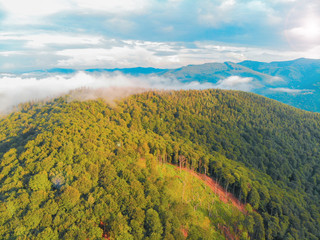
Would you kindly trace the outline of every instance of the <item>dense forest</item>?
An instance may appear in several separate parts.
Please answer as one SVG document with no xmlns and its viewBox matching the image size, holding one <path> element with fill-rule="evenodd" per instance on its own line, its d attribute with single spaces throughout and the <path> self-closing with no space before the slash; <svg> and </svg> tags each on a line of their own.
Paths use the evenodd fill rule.
<svg viewBox="0 0 320 240">
<path fill-rule="evenodd" d="M 85 101 L 74 100 L 70 94 L 47 102 L 23 104 L 17 111 L 0 119 L 0 233 L 3 239 L 98 239 L 102 237 L 113 239 L 216 239 L 228 237 L 223 229 L 238 239 L 320 239 L 320 227 L 320 115 L 303 111 L 257 95 L 236 91 L 214 90 L 151 91 L 126 97 L 111 104 L 101 99 Z M 215 195 L 186 173 L 176 171 L 170 164 L 185 167 L 212 177 L 247 206 L 247 212 L 243 213 L 220 201 Z"/>
</svg>

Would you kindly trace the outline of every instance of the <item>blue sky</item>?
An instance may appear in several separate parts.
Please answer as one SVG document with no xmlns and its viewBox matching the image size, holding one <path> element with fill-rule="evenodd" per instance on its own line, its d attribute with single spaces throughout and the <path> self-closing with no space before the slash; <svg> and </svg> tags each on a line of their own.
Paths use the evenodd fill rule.
<svg viewBox="0 0 320 240">
<path fill-rule="evenodd" d="M 30 71 L 38 69 L 63 68 L 83 69 L 90 68 L 143 67 L 173 68 L 191 64 L 199 64 L 207 62 L 242 61 L 247 59 L 262 61 L 287 60 L 301 57 L 320 58 L 320 0 L 314 0 L 197 0 L 119 0 L 115 1 L 97 0 L 0 0 L 0 72 L 13 72 Z"/>
</svg>

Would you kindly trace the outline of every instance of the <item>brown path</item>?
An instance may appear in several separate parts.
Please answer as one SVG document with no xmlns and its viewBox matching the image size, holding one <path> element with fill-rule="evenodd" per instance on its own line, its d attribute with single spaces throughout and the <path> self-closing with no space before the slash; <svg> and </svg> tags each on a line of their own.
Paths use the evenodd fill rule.
<svg viewBox="0 0 320 240">
<path fill-rule="evenodd" d="M 194 171 L 187 168 L 181 168 L 181 170 L 187 171 L 197 178 L 203 181 L 219 198 L 219 199 L 225 203 L 230 203 L 234 206 L 236 207 L 242 212 L 246 214 L 247 212 L 245 209 L 245 204 L 241 203 L 233 194 L 225 191 L 225 189 L 214 180 L 206 175 L 197 173 Z M 172 165 L 178 169 L 180 169 L 178 166 L 174 165 Z"/>
<path fill-rule="evenodd" d="M 206 185 L 210 187 L 219 197 L 223 202 L 228 203 L 230 202 L 242 212 L 244 213 L 248 212 L 245 209 L 245 204 L 241 203 L 232 193 L 226 192 L 224 188 L 211 178 L 203 174 L 200 175 L 196 174 L 197 175 L 206 183 Z"/>
</svg>

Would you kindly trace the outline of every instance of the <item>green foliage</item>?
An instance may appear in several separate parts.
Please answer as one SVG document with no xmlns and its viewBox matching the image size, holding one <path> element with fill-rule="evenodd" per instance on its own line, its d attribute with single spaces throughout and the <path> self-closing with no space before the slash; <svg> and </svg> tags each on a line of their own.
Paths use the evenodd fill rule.
<svg viewBox="0 0 320 240">
<path fill-rule="evenodd" d="M 58 236 L 57 232 L 55 232 L 49 227 L 47 228 L 46 228 L 37 235 L 37 238 L 40 239 L 56 240 L 59 239 Z"/>
<path fill-rule="evenodd" d="M 47 172 L 43 171 L 31 177 L 30 181 L 29 182 L 29 187 L 33 190 L 35 191 L 40 190 L 49 190 L 51 187 L 51 183 L 48 179 L 48 175 Z"/>
<path fill-rule="evenodd" d="M 191 226 L 187 239 L 198 240 L 203 240 L 207 239 L 206 233 L 205 232 L 201 227 L 197 226 Z"/>
<path fill-rule="evenodd" d="M 90 101 L 70 101 L 68 96 L 45 103 L 26 104 L 18 111 L 0 120 L 0 234 L 3 239 L 21 238 L 32 239 L 98 239 L 102 236 L 111 239 L 221 239 L 226 231 L 243 239 L 320 239 L 320 209 L 319 205 L 320 185 L 320 115 L 301 111 L 256 95 L 234 91 L 204 90 L 203 91 L 149 92 L 128 97 L 110 106 L 102 100 Z M 216 198 L 214 194 L 186 173 L 174 170 L 165 163 L 169 163 L 205 174 L 213 178 L 244 203 L 248 203 L 246 216 Z"/>
<path fill-rule="evenodd" d="M 254 209 L 258 209 L 259 207 L 260 200 L 260 196 L 256 188 L 254 187 L 253 186 L 248 196 L 248 203 L 250 203 Z"/>
<path fill-rule="evenodd" d="M 148 209 L 146 212 L 145 224 L 146 234 L 148 238 L 148 239 L 153 240 L 160 239 L 163 232 L 163 230 L 162 225 L 160 220 L 159 215 L 154 209 Z"/>
<path fill-rule="evenodd" d="M 68 209 L 73 207 L 73 206 L 77 204 L 77 203 L 80 199 L 80 193 L 78 189 L 71 186 L 69 186 L 65 188 L 60 196 L 62 205 Z"/>
</svg>

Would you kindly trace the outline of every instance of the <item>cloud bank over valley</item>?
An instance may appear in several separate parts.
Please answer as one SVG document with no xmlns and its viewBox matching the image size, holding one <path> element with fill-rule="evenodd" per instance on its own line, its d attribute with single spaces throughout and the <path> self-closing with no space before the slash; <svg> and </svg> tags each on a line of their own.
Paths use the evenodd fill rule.
<svg viewBox="0 0 320 240">
<path fill-rule="evenodd" d="M 97 73 L 92 73 L 81 71 L 70 74 L 48 74 L 46 77 L 39 73 L 15 74 L 0 74 L 0 112 L 8 111 L 13 107 L 24 102 L 42 100 L 59 96 L 75 89 L 86 88 L 94 90 L 101 89 L 133 89 L 130 93 L 140 92 L 143 89 L 162 89 L 167 90 L 190 89 L 199 89 L 212 88 L 217 87 L 211 83 L 202 83 L 195 81 L 184 83 L 174 78 L 167 78 L 154 75 L 137 76 L 127 75 L 119 72 L 107 73 L 109 72 Z M 121 97 L 117 93 L 115 97 Z"/>
</svg>

